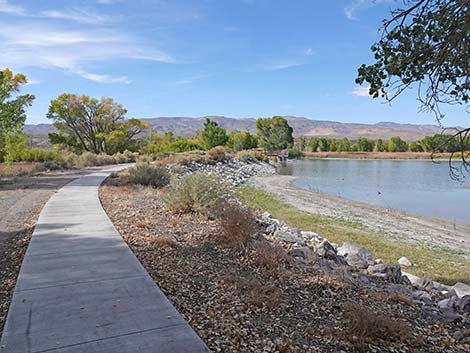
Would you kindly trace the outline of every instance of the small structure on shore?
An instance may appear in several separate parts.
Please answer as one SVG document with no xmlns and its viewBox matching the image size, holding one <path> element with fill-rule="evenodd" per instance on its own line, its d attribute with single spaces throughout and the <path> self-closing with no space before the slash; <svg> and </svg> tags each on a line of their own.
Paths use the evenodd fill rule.
<svg viewBox="0 0 470 353">
<path fill-rule="evenodd" d="M 283 150 L 279 150 L 269 151 L 265 150 L 264 153 L 271 159 L 275 159 L 279 167 L 284 167 L 287 165 L 287 161 L 289 152 L 288 148 Z"/>
</svg>

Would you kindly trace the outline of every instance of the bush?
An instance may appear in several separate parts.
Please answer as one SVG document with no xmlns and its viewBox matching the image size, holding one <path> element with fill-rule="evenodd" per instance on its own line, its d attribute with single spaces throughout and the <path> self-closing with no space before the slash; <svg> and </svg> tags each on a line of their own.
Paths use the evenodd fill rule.
<svg viewBox="0 0 470 353">
<path fill-rule="evenodd" d="M 297 149 L 290 149 L 288 153 L 288 158 L 291 159 L 299 159 L 305 157 L 305 154 L 301 151 Z"/>
<path fill-rule="evenodd" d="M 98 164 L 98 160 L 97 155 L 90 152 L 84 152 L 83 154 L 79 156 L 78 162 L 77 165 L 81 167 L 88 167 L 95 166 Z"/>
<path fill-rule="evenodd" d="M 242 161 L 247 162 L 253 162 L 258 161 L 267 162 L 270 160 L 269 159 L 263 152 L 255 150 L 245 150 L 237 153 L 237 157 Z"/>
<path fill-rule="evenodd" d="M 218 179 L 212 176 L 205 174 L 192 174 L 184 177 L 176 183 L 176 184 L 165 197 L 165 201 L 168 209 L 175 213 L 184 213 L 195 212 L 210 217 L 215 217 L 227 198 L 233 197 L 226 189 L 224 184 Z"/>
<path fill-rule="evenodd" d="M 116 164 L 116 160 L 113 156 L 105 154 L 106 153 L 102 153 L 98 155 L 97 154 L 96 161 L 97 165 L 101 166 L 106 165 Z"/>
<path fill-rule="evenodd" d="M 46 161 L 42 163 L 42 166 L 47 170 L 51 171 L 58 170 L 62 170 L 67 168 L 67 165 L 65 161 L 59 158 L 56 159 L 47 161 Z"/>
<path fill-rule="evenodd" d="M 225 159 L 226 158 L 225 149 L 223 146 L 217 146 L 207 151 L 208 156 L 214 161 L 219 162 L 223 162 Z"/>
<path fill-rule="evenodd" d="M 348 325 L 345 334 L 346 338 L 358 349 L 366 348 L 369 343 L 377 343 L 378 340 L 389 341 L 403 341 L 407 339 L 409 330 L 400 322 L 392 319 L 385 313 L 379 314 L 360 304 L 352 302 L 345 305 L 345 320 Z"/>
<path fill-rule="evenodd" d="M 79 164 L 79 158 L 76 154 L 72 153 L 71 153 L 64 156 L 63 157 L 64 163 L 65 161 L 66 168 L 73 168 L 78 166 Z"/>
<path fill-rule="evenodd" d="M 290 260 L 285 249 L 281 245 L 267 241 L 263 241 L 259 243 L 254 255 L 256 265 L 272 275 L 277 276 L 281 273 L 282 269 L 284 269 Z"/>
<path fill-rule="evenodd" d="M 218 215 L 220 228 L 222 229 L 221 238 L 222 242 L 227 246 L 232 247 L 243 247 L 251 238 L 256 232 L 256 218 L 251 210 L 238 204 L 227 202 L 222 210 Z"/>
<path fill-rule="evenodd" d="M 149 165 L 151 164 L 138 164 L 137 166 L 130 169 L 129 172 L 129 181 L 133 184 L 138 184 L 147 186 L 151 186 L 157 188 L 165 186 L 169 184 L 170 180 L 170 176 L 168 172 L 164 169 L 160 167 Z"/>
</svg>

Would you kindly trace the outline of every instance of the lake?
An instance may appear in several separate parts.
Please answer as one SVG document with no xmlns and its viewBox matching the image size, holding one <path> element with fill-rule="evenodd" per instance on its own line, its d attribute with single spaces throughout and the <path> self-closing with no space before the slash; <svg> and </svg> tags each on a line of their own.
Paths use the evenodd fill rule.
<svg viewBox="0 0 470 353">
<path fill-rule="evenodd" d="M 354 160 L 332 159 L 305 159 L 301 160 L 289 161 L 287 167 L 278 169 L 280 174 L 291 175 L 299 177 L 293 184 L 297 187 L 322 192 L 341 197 L 374 205 L 438 217 L 470 222 L 470 175 L 462 182 L 452 180 L 449 175 L 448 162 L 434 163 L 430 161 L 402 160 Z"/>
</svg>

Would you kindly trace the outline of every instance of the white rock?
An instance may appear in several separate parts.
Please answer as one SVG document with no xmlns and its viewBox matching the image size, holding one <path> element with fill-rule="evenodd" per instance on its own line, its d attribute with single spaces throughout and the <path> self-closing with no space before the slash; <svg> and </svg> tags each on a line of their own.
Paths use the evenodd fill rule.
<svg viewBox="0 0 470 353">
<path fill-rule="evenodd" d="M 407 266 L 409 267 L 413 266 L 413 265 L 409 259 L 405 257 L 401 257 L 398 261 L 398 265 L 399 264 L 403 266 Z"/>
<path fill-rule="evenodd" d="M 373 262 L 372 255 L 371 251 L 367 248 L 360 245 L 353 243 L 347 242 L 337 249 L 337 255 L 344 256 L 348 264 L 355 267 L 362 268 L 366 268 Z"/>
<path fill-rule="evenodd" d="M 455 295 L 459 298 L 461 298 L 467 295 L 470 295 L 470 286 L 460 282 L 456 284 L 450 289 L 455 293 Z"/>
</svg>

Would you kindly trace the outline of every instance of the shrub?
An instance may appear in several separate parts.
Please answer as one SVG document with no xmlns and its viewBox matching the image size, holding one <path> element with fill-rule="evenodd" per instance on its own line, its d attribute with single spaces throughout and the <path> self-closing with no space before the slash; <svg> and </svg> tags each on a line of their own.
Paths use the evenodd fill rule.
<svg viewBox="0 0 470 353">
<path fill-rule="evenodd" d="M 378 314 L 367 307 L 357 303 L 351 302 L 345 305 L 345 317 L 347 325 L 345 336 L 357 349 L 366 348 L 369 343 L 377 343 L 378 340 L 389 341 L 401 341 L 407 339 L 409 330 L 401 322 L 391 319 L 386 313 Z"/>
<path fill-rule="evenodd" d="M 289 261 L 289 258 L 285 250 L 281 245 L 267 241 L 263 241 L 258 244 L 254 257 L 255 261 L 255 265 L 263 269 L 269 273 L 276 276 L 280 273 L 283 268 L 285 268 Z"/>
<path fill-rule="evenodd" d="M 291 159 L 299 159 L 305 157 L 305 154 L 301 151 L 297 149 L 290 149 L 288 153 L 288 158 Z"/>
<path fill-rule="evenodd" d="M 227 202 L 222 210 L 218 215 L 220 228 L 222 229 L 221 238 L 222 242 L 227 246 L 232 247 L 243 247 L 251 238 L 256 232 L 256 219 L 252 211 L 248 208 L 246 208 L 238 204 Z"/>
<path fill-rule="evenodd" d="M 76 154 L 72 153 L 71 153 L 64 156 L 63 157 L 64 163 L 65 161 L 66 168 L 73 168 L 78 166 L 79 164 L 79 158 Z"/>
<path fill-rule="evenodd" d="M 147 186 L 151 186 L 157 188 L 165 186 L 169 184 L 170 180 L 170 176 L 168 172 L 164 169 L 160 167 L 149 165 L 151 164 L 138 164 L 137 166 L 130 169 L 129 172 L 129 181 L 133 184 L 138 184 Z"/>
<path fill-rule="evenodd" d="M 192 174 L 186 176 L 179 180 L 165 197 L 165 201 L 168 209 L 175 213 L 182 213 L 195 212 L 209 217 L 213 217 L 217 214 L 217 210 L 223 205 L 226 198 L 231 198 L 231 194 L 226 189 L 224 184 L 218 179 L 213 176 L 205 174 Z"/>
<path fill-rule="evenodd" d="M 97 155 L 96 160 L 97 165 L 101 166 L 106 165 L 116 164 L 116 159 L 112 156 L 104 153 L 100 153 L 102 154 Z"/>
<path fill-rule="evenodd" d="M 125 160 L 124 164 L 125 163 L 132 163 L 136 162 L 139 156 L 140 155 L 136 152 L 132 152 L 128 150 L 126 150 L 123 152 L 123 156 Z"/>
<path fill-rule="evenodd" d="M 225 152 L 225 148 L 222 146 L 217 146 L 207 151 L 208 156 L 214 161 L 218 162 L 222 162 L 224 161 L 226 156 Z"/>
<path fill-rule="evenodd" d="M 62 170 L 68 167 L 65 161 L 59 158 L 56 159 L 47 161 L 46 161 L 42 163 L 43 167 L 47 170 L 53 171 L 56 170 Z"/>
<path fill-rule="evenodd" d="M 258 161 L 267 162 L 270 160 L 269 159 L 263 152 L 255 150 L 245 150 L 237 153 L 237 157 L 241 160 L 245 162 L 251 162 Z"/>
<path fill-rule="evenodd" d="M 98 162 L 98 160 L 97 155 L 90 152 L 84 152 L 83 154 L 79 156 L 78 165 L 79 166 L 83 167 L 87 167 L 96 166 Z"/>
</svg>

